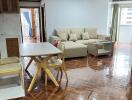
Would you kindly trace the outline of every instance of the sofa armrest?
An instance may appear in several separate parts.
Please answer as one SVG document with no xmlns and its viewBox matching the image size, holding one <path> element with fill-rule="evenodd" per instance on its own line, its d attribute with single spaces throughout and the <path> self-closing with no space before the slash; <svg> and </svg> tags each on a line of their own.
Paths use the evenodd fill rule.
<svg viewBox="0 0 132 100">
<path fill-rule="evenodd" d="M 109 35 L 100 35 L 102 34 L 96 36 L 98 36 L 98 39 L 105 40 L 109 40 L 110 42 L 111 38 Z"/>
<path fill-rule="evenodd" d="M 50 42 L 53 43 L 53 41 L 61 41 L 61 39 L 57 36 L 51 36 L 50 38 Z"/>
</svg>

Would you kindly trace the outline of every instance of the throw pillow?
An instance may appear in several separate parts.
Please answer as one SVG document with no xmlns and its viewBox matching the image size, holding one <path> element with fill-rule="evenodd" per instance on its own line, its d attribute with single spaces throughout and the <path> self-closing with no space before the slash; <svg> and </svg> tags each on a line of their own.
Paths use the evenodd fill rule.
<svg viewBox="0 0 132 100">
<path fill-rule="evenodd" d="M 89 33 L 87 32 L 83 33 L 82 34 L 82 39 L 84 40 L 88 40 L 89 38 Z"/>
<path fill-rule="evenodd" d="M 69 40 L 72 41 L 76 41 L 77 39 L 77 35 L 75 34 L 69 34 Z"/>
<path fill-rule="evenodd" d="M 67 33 L 62 33 L 58 34 L 58 35 L 62 41 L 67 41 L 68 38 Z"/>
<path fill-rule="evenodd" d="M 90 40 L 91 39 L 97 39 L 97 34 L 95 33 L 89 33 Z"/>
<path fill-rule="evenodd" d="M 56 47 L 57 47 L 59 43 L 60 45 L 61 41 L 59 40 L 55 40 L 51 43 Z"/>
</svg>

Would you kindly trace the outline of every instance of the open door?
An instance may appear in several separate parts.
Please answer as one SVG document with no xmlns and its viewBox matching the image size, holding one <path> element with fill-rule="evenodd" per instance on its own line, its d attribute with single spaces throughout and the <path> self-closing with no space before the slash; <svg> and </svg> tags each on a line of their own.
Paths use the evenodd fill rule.
<svg viewBox="0 0 132 100">
<path fill-rule="evenodd" d="M 23 43 L 33 43 L 31 42 L 36 43 L 41 41 L 40 26 L 40 9 L 38 8 L 20 8 L 21 19 L 22 33 L 22 39 Z"/>
</svg>

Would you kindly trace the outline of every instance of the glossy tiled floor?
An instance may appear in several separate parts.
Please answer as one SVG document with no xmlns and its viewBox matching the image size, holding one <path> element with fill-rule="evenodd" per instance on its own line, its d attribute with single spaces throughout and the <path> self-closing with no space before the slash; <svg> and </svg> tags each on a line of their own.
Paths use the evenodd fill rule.
<svg viewBox="0 0 132 100">
<path fill-rule="evenodd" d="M 66 61 L 67 71 L 69 79 L 68 85 L 66 85 L 65 78 L 66 77 L 63 77 L 60 89 L 56 87 L 49 81 L 49 85 L 46 87 L 44 87 L 44 84 L 41 79 L 37 82 L 35 87 L 33 91 L 32 92 L 27 94 L 25 98 L 20 98 L 20 100 L 132 100 L 132 84 L 131 69 L 132 61 L 131 53 L 132 49 L 131 46 L 127 45 L 117 45 L 119 46 L 115 46 L 115 49 L 112 57 L 108 56 L 104 56 L 96 58 L 91 56 L 90 56 L 83 58 L 67 59 Z M 28 82 L 26 78 L 26 86 L 28 86 Z"/>
</svg>

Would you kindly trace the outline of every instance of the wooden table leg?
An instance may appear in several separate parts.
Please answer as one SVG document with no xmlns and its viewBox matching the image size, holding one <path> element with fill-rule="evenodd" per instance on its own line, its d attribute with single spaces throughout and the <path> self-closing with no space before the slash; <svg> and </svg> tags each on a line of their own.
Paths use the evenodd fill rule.
<svg viewBox="0 0 132 100">
<path fill-rule="evenodd" d="M 29 86 L 28 91 L 29 93 L 31 91 L 34 84 L 36 80 L 38 75 L 41 71 L 41 66 L 38 64 L 37 64 L 35 72 L 33 76 L 33 78 Z"/>
<path fill-rule="evenodd" d="M 55 78 L 49 69 L 48 67 L 47 69 L 48 56 L 47 58 L 42 60 L 41 65 L 41 69 L 42 67 L 46 75 L 46 78 L 48 77 L 47 76 L 52 80 L 55 85 L 59 87 L 59 85 Z M 45 82 L 45 86 L 47 83 L 48 82 Z M 49 58 L 50 58 L 50 57 L 49 56 Z M 46 79 L 46 80 L 47 80 L 47 79 Z"/>
<path fill-rule="evenodd" d="M 55 78 L 51 72 L 48 68 L 43 68 L 46 73 L 56 86 L 60 86 L 59 85 Z"/>
<path fill-rule="evenodd" d="M 33 78 L 31 74 L 29 73 L 28 69 L 31 64 L 33 60 L 33 59 L 32 57 L 26 67 L 25 71 L 31 79 Z"/>
</svg>

